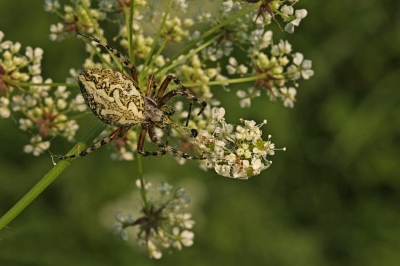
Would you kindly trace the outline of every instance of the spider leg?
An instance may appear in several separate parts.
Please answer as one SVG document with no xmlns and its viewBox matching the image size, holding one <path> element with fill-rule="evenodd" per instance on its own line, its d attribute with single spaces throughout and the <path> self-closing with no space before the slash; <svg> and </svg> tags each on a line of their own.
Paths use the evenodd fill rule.
<svg viewBox="0 0 400 266">
<path fill-rule="evenodd" d="M 61 160 L 72 159 L 72 158 L 81 157 L 86 155 L 101 147 L 102 146 L 107 144 L 114 140 L 114 139 L 123 137 L 125 134 L 130 128 L 131 127 L 121 127 L 112 132 L 109 136 L 102 140 L 96 143 L 91 147 L 88 148 L 77 154 L 62 156 L 55 156 Z"/>
<path fill-rule="evenodd" d="M 137 146 L 137 151 L 140 155 L 145 156 L 159 156 L 164 155 L 166 154 L 166 150 L 164 148 L 165 144 L 161 143 L 157 138 L 155 134 L 154 126 L 152 125 L 145 125 L 147 126 L 142 126 L 142 129 L 139 138 Z M 151 139 L 152 143 L 153 142 L 159 147 L 163 148 L 163 150 L 161 151 L 150 152 L 148 151 L 144 151 L 144 143 L 146 136 L 148 130 L 149 130 L 149 135 Z M 150 132 L 153 132 L 151 136 Z"/>
<path fill-rule="evenodd" d="M 160 105 L 162 106 L 166 103 L 172 98 L 176 96 L 181 96 L 187 98 L 189 101 L 189 108 L 188 115 L 185 126 L 187 126 L 191 116 L 191 112 L 193 103 L 193 101 L 199 102 L 198 103 L 203 106 L 197 115 L 200 115 L 204 110 L 207 105 L 208 104 L 195 96 L 184 90 L 173 90 L 164 95 L 160 102 L 164 104 Z"/>
<path fill-rule="evenodd" d="M 138 83 L 138 80 L 137 71 L 135 67 L 128 59 L 123 56 L 112 46 L 98 39 L 88 35 L 81 33 L 77 31 L 76 34 L 80 35 L 90 40 L 98 43 L 104 47 L 108 50 L 113 54 L 119 58 L 120 62 L 121 62 L 127 66 L 130 70 L 131 75 L 133 80 L 137 83 Z"/>
<path fill-rule="evenodd" d="M 162 83 L 157 94 L 157 98 L 160 99 L 159 103 L 159 107 L 163 106 L 164 105 L 172 98 L 178 95 L 187 98 L 189 101 L 189 110 L 186 125 L 187 127 L 191 116 L 191 113 L 193 102 L 194 101 L 200 104 L 202 107 L 198 114 L 196 115 L 200 115 L 204 110 L 207 105 L 208 104 L 204 101 L 191 94 L 178 78 L 172 75 L 168 75 Z M 168 86 L 171 82 L 172 81 L 173 81 L 182 89 L 180 90 L 173 90 L 164 95 L 165 92 Z"/>
<path fill-rule="evenodd" d="M 153 94 L 156 87 L 157 86 L 155 82 L 155 76 L 153 75 L 149 75 L 148 81 L 147 84 L 146 91 L 145 93 L 146 97 L 151 97 L 151 94 Z"/>
<path fill-rule="evenodd" d="M 176 149 L 171 146 L 168 145 L 169 137 L 169 126 L 166 126 L 168 129 L 167 132 L 167 139 L 166 143 L 159 141 L 156 135 L 154 126 L 149 126 L 148 129 L 148 133 L 150 137 L 151 141 L 159 147 L 164 149 L 163 150 L 163 151 L 165 155 L 165 151 L 170 151 L 175 154 L 186 159 L 197 160 L 203 160 L 206 158 L 202 156 L 200 157 L 195 157 Z M 161 127 L 165 127 L 165 126 L 161 126 Z M 139 147 L 138 150 L 139 152 Z M 146 156 L 148 155 L 143 155 Z"/>
</svg>

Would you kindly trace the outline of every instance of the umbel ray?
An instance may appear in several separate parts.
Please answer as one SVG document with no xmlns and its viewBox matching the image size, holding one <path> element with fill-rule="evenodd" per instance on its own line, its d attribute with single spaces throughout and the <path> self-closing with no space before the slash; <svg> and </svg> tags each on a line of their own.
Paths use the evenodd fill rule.
<svg viewBox="0 0 400 266">
<path fill-rule="evenodd" d="M 177 96 L 186 97 L 189 101 L 189 110 L 186 125 L 187 126 L 190 118 L 193 102 L 196 102 L 202 106 L 198 114 L 201 115 L 208 103 L 191 94 L 178 78 L 172 75 L 168 75 L 161 84 L 157 91 L 157 86 L 154 75 L 149 75 L 146 88 L 145 95 L 142 91 L 139 86 L 137 71 L 134 65 L 118 51 L 110 45 L 98 39 L 79 32 L 75 33 L 97 43 L 103 46 L 116 56 L 125 65 L 130 69 L 131 78 L 120 72 L 106 68 L 100 69 L 96 68 L 83 70 L 78 76 L 78 84 L 84 99 L 87 104 L 92 111 L 100 120 L 109 125 L 118 128 L 107 137 L 77 154 L 62 156 L 56 156 L 62 160 L 84 156 L 117 138 L 121 138 L 129 131 L 132 126 L 140 124 L 141 130 L 138 140 L 137 151 L 141 156 L 157 156 L 164 155 L 168 151 L 187 159 L 201 160 L 205 157 L 195 157 L 168 145 L 168 139 L 172 121 L 168 118 L 176 111 L 167 104 L 171 99 Z M 147 133 L 151 141 L 162 150 L 157 151 L 144 151 L 144 144 L 145 140 Z M 156 127 L 167 131 L 167 138 L 165 143 L 160 141 L 156 135 Z M 166 92 L 168 86 L 172 81 L 180 88 Z M 197 131 L 193 128 L 190 132 L 190 136 L 197 135 Z"/>
</svg>

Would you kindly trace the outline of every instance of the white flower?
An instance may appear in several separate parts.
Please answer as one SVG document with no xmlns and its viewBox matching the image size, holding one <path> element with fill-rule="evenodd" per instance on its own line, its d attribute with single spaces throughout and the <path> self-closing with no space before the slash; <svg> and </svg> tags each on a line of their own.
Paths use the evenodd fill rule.
<svg viewBox="0 0 400 266">
<path fill-rule="evenodd" d="M 165 61 L 164 57 L 161 55 L 160 55 L 156 57 L 155 61 L 155 65 L 159 67 L 160 67 L 164 66 L 166 62 Z"/>
<path fill-rule="evenodd" d="M 65 131 L 61 134 L 64 136 L 71 142 L 74 141 L 74 137 L 76 133 L 76 132 L 79 128 L 79 126 L 76 122 L 75 120 L 68 120 L 66 124 L 64 130 Z"/>
<path fill-rule="evenodd" d="M 150 182 L 145 182 L 144 187 L 146 191 L 149 191 L 151 189 L 152 185 L 152 183 Z M 138 188 L 141 188 L 141 183 L 140 179 L 137 179 L 135 183 Z"/>
<path fill-rule="evenodd" d="M 235 74 L 236 72 L 240 74 L 246 74 L 248 70 L 248 68 L 242 64 L 240 65 L 239 66 L 237 61 L 234 57 L 230 57 L 229 60 L 229 65 L 226 66 L 228 73 L 231 75 Z"/>
<path fill-rule="evenodd" d="M 150 258 L 159 259 L 162 257 L 162 253 L 160 249 L 159 249 L 150 241 L 148 241 L 147 244 L 148 251 Z"/>
<path fill-rule="evenodd" d="M 48 141 L 43 141 L 42 143 L 42 137 L 40 136 L 33 136 L 30 140 L 30 144 L 24 146 L 24 152 L 27 153 L 33 153 L 34 156 L 38 156 L 50 147 L 50 142 Z"/>
<path fill-rule="evenodd" d="M 245 97 L 247 96 L 247 92 L 240 90 L 238 90 L 237 93 L 236 93 L 239 98 L 241 98 L 240 102 L 239 103 L 240 107 L 243 108 L 249 108 L 251 105 L 251 101 L 250 97 Z"/>
<path fill-rule="evenodd" d="M 297 53 L 299 52 L 295 53 L 293 60 L 293 62 L 295 65 L 300 66 L 300 65 L 302 62 L 304 58 L 304 55 L 301 53 Z"/>
<path fill-rule="evenodd" d="M 223 12 L 230 12 L 233 6 L 233 1 L 231 0 L 230 0 L 223 2 L 222 5 Z"/>
<path fill-rule="evenodd" d="M 252 168 L 256 171 L 260 169 L 263 165 L 261 161 L 261 159 L 257 158 L 253 158 L 252 161 Z"/>
<path fill-rule="evenodd" d="M 70 104 L 70 108 L 75 111 L 82 112 L 84 112 L 87 108 L 87 104 L 86 104 L 84 99 L 82 95 L 80 95 L 80 94 L 76 96 L 75 99 L 71 100 Z"/>
<path fill-rule="evenodd" d="M 26 49 L 25 55 L 26 55 L 29 60 L 33 60 L 33 62 L 37 63 L 41 61 L 43 57 L 43 49 L 39 48 L 35 48 L 34 51 L 29 45 Z"/>
<path fill-rule="evenodd" d="M 296 65 L 301 67 L 301 71 L 300 72 L 302 76 L 304 79 L 308 79 L 312 76 L 314 75 L 314 71 L 311 69 L 312 65 L 312 61 L 310 60 L 304 60 L 304 58 L 303 54 L 299 53 L 295 53 L 293 60 L 293 63 Z M 295 74 L 294 77 L 296 80 L 296 77 L 299 78 L 299 74 Z"/>
<path fill-rule="evenodd" d="M 175 0 L 173 4 L 173 9 L 181 12 L 186 13 L 188 7 L 188 3 L 187 0 Z"/>
<path fill-rule="evenodd" d="M 193 228 L 193 226 L 195 223 L 195 221 L 190 219 L 192 215 L 190 213 L 186 213 L 184 214 L 177 214 L 176 217 L 178 223 L 181 227 L 189 229 Z"/>
<path fill-rule="evenodd" d="M 225 109 L 223 107 L 219 108 L 215 107 L 212 111 L 212 117 L 213 121 L 219 122 L 220 121 L 224 119 L 225 111 Z"/>
<path fill-rule="evenodd" d="M 273 32 L 269 30 L 270 31 L 266 31 L 263 36 L 260 44 L 260 49 L 264 49 L 268 47 L 270 45 L 272 38 Z"/>
<path fill-rule="evenodd" d="M 58 99 L 56 105 L 56 107 L 60 110 L 64 109 L 66 108 L 68 104 L 67 101 L 66 101 L 63 99 Z"/>
<path fill-rule="evenodd" d="M 241 160 L 241 161 L 233 166 L 232 173 L 233 178 L 246 179 L 248 179 L 249 176 L 247 174 L 247 169 L 249 166 L 249 161 L 247 160 Z"/>
<path fill-rule="evenodd" d="M 282 13 L 289 16 L 293 14 L 294 10 L 295 9 L 291 6 L 285 5 L 283 5 L 280 10 L 281 10 Z"/>
<path fill-rule="evenodd" d="M 215 154 L 219 157 L 218 158 L 222 159 L 224 156 L 224 149 L 225 143 L 223 141 L 219 141 L 219 139 L 215 144 L 214 150 Z"/>
<path fill-rule="evenodd" d="M 50 30 L 51 34 L 49 36 L 50 40 L 53 41 L 57 40 L 60 41 L 64 38 L 62 34 L 63 34 L 64 30 L 64 28 L 63 24 L 59 22 L 55 25 L 56 24 L 52 24 L 50 27 Z"/>
<path fill-rule="evenodd" d="M 0 96 L 0 117 L 4 118 L 8 118 L 10 115 L 10 109 L 8 108 L 9 104 L 9 99 L 2 96 L 1 98 Z"/>
<path fill-rule="evenodd" d="M 117 153 L 113 153 L 111 154 L 111 158 L 114 160 L 121 160 L 130 161 L 134 160 L 134 156 L 132 152 L 127 150 L 126 147 L 121 147 L 118 151 Z"/>
<path fill-rule="evenodd" d="M 45 0 L 44 10 L 48 12 L 55 12 L 59 7 L 60 9 L 60 5 L 58 1 L 58 0 Z"/>
<path fill-rule="evenodd" d="M 175 242 L 174 240 L 173 245 L 176 249 L 180 250 L 182 249 L 182 245 L 188 247 L 188 246 L 192 246 L 193 244 L 194 233 L 190 231 L 186 230 L 182 231 L 179 235 L 179 229 L 178 227 L 174 227 L 173 230 L 173 234 L 175 237 Z"/>
<path fill-rule="evenodd" d="M 281 54 L 290 54 L 291 50 L 292 52 L 292 47 L 290 43 L 286 40 L 287 41 L 280 40 L 279 45 L 278 43 L 278 47 L 281 52 Z"/>
<path fill-rule="evenodd" d="M 284 106 L 286 107 L 293 108 L 294 104 L 295 100 L 296 102 L 295 96 L 297 92 L 295 88 L 291 87 L 289 89 L 285 87 L 282 87 L 280 90 L 282 94 L 282 99 L 284 102 Z"/>
<path fill-rule="evenodd" d="M 269 155 L 274 155 L 275 153 L 275 144 L 268 140 L 264 145 L 264 149 L 267 153 Z M 270 138 L 270 136 L 267 137 Z"/>
<path fill-rule="evenodd" d="M 21 43 L 18 42 L 14 43 L 14 44 L 9 47 L 11 48 L 9 48 L 12 54 L 14 54 L 18 53 L 21 47 Z"/>
<path fill-rule="evenodd" d="M 197 16 L 198 23 L 206 23 L 212 18 L 212 14 L 210 12 L 206 12 L 205 8 L 204 7 L 200 7 L 200 10 L 198 15 Z"/>
<path fill-rule="evenodd" d="M 286 25 L 284 30 L 289 33 L 293 33 L 294 31 L 294 26 L 299 26 L 301 20 L 306 17 L 307 13 L 307 10 L 303 9 L 299 10 L 296 10 L 295 13 L 295 19 L 290 22 Z"/>
<path fill-rule="evenodd" d="M 267 48 L 271 43 L 273 34 L 273 32 L 269 30 L 270 31 L 264 31 L 264 29 L 257 29 L 253 31 L 252 31 L 247 39 L 249 39 L 249 40 L 253 46 L 254 47 L 250 48 L 252 52 L 256 52 L 263 49 Z"/>
<path fill-rule="evenodd" d="M 231 153 L 225 156 L 225 160 L 226 160 L 228 164 L 234 164 L 236 162 L 236 158 L 237 158 L 235 154 L 233 153 Z"/>
<path fill-rule="evenodd" d="M 20 126 L 19 127 L 21 130 L 25 131 L 32 127 L 33 126 L 33 122 L 29 119 L 20 118 L 18 122 L 19 122 Z"/>
<path fill-rule="evenodd" d="M 64 99 L 68 98 L 71 92 L 70 91 L 66 91 L 67 87 L 65 86 L 58 86 L 57 90 L 55 91 L 54 95 L 56 98 L 60 98 Z"/>
<path fill-rule="evenodd" d="M 193 244 L 194 233 L 190 231 L 186 230 L 185 230 L 180 234 L 181 238 L 181 241 L 184 246 L 189 247 L 187 246 L 192 246 Z"/>
<path fill-rule="evenodd" d="M 227 177 L 230 177 L 230 173 L 231 167 L 230 165 L 223 165 L 215 164 L 214 166 L 214 170 L 215 170 L 217 174 Z"/>
</svg>

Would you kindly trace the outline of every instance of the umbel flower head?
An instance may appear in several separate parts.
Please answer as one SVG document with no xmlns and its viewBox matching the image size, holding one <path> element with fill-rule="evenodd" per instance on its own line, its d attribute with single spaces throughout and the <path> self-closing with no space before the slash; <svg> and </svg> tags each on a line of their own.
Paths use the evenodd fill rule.
<svg viewBox="0 0 400 266">
<path fill-rule="evenodd" d="M 139 231 L 137 235 L 137 240 L 146 246 L 150 257 L 157 259 L 161 258 L 162 252 L 158 245 L 168 249 L 174 248 L 181 251 L 183 245 L 187 247 L 193 245 L 194 234 L 191 230 L 195 222 L 191 218 L 191 214 L 182 211 L 188 207 L 190 200 L 183 188 L 179 188 L 174 191 L 171 185 L 164 182 L 159 184 L 157 190 L 159 196 L 155 198 L 147 196 L 152 189 L 152 183 L 146 182 L 143 187 L 139 179 L 136 181 L 137 186 L 144 191 L 145 195 L 141 211 L 142 215 L 135 219 L 129 214 L 124 216 L 120 213 L 116 213 L 116 219 L 118 223 L 114 227 L 114 232 L 120 236 L 122 240 L 127 241 L 129 237 L 127 230 L 130 227 L 139 226 Z"/>
<path fill-rule="evenodd" d="M 208 155 L 205 163 L 207 167 L 213 167 L 218 174 L 227 177 L 242 179 L 247 179 L 252 176 L 260 174 L 262 170 L 266 169 L 271 165 L 272 161 L 268 160 L 267 155 L 272 156 L 275 152 L 275 145 L 271 141 L 271 136 L 269 135 L 267 140 L 262 140 L 262 132 L 260 128 L 267 123 L 265 119 L 260 125 L 253 121 L 240 119 L 241 125 L 236 126 L 226 123 L 224 118 L 225 112 L 225 108 L 213 108 L 213 123 L 215 127 L 214 131 L 211 135 L 207 130 L 201 130 L 195 140 L 200 149 L 204 151 Z"/>
<path fill-rule="evenodd" d="M 33 135 L 30 139 L 29 144 L 25 145 L 23 149 L 25 153 L 32 153 L 35 157 L 41 154 L 50 147 L 50 141 L 45 139 L 57 135 L 65 137 L 70 141 L 74 141 L 75 134 L 79 127 L 75 120 L 68 119 L 68 112 L 81 112 L 87 109 L 81 96 L 71 97 L 71 93 L 64 84 L 54 89 L 51 79 L 42 80 L 41 71 L 41 61 L 43 57 L 43 50 L 40 48 L 35 48 L 27 47 L 24 55 L 20 55 L 21 44 L 8 41 L 3 41 L 4 33 L 0 31 L 0 51 L 4 57 L 0 61 L 0 118 L 7 118 L 11 115 L 11 111 L 20 113 L 23 116 L 18 119 L 19 128 L 24 131 L 28 131 Z"/>
</svg>

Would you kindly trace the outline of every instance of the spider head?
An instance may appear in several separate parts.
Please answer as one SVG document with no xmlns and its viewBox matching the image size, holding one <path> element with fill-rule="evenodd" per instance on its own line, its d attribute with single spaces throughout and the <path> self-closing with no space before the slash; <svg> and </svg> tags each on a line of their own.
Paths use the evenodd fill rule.
<svg viewBox="0 0 400 266">
<path fill-rule="evenodd" d="M 145 121 L 152 122 L 162 122 L 164 118 L 165 114 L 164 111 L 159 108 L 156 101 L 153 99 L 149 97 L 145 97 L 145 114 L 146 116 Z"/>
</svg>

